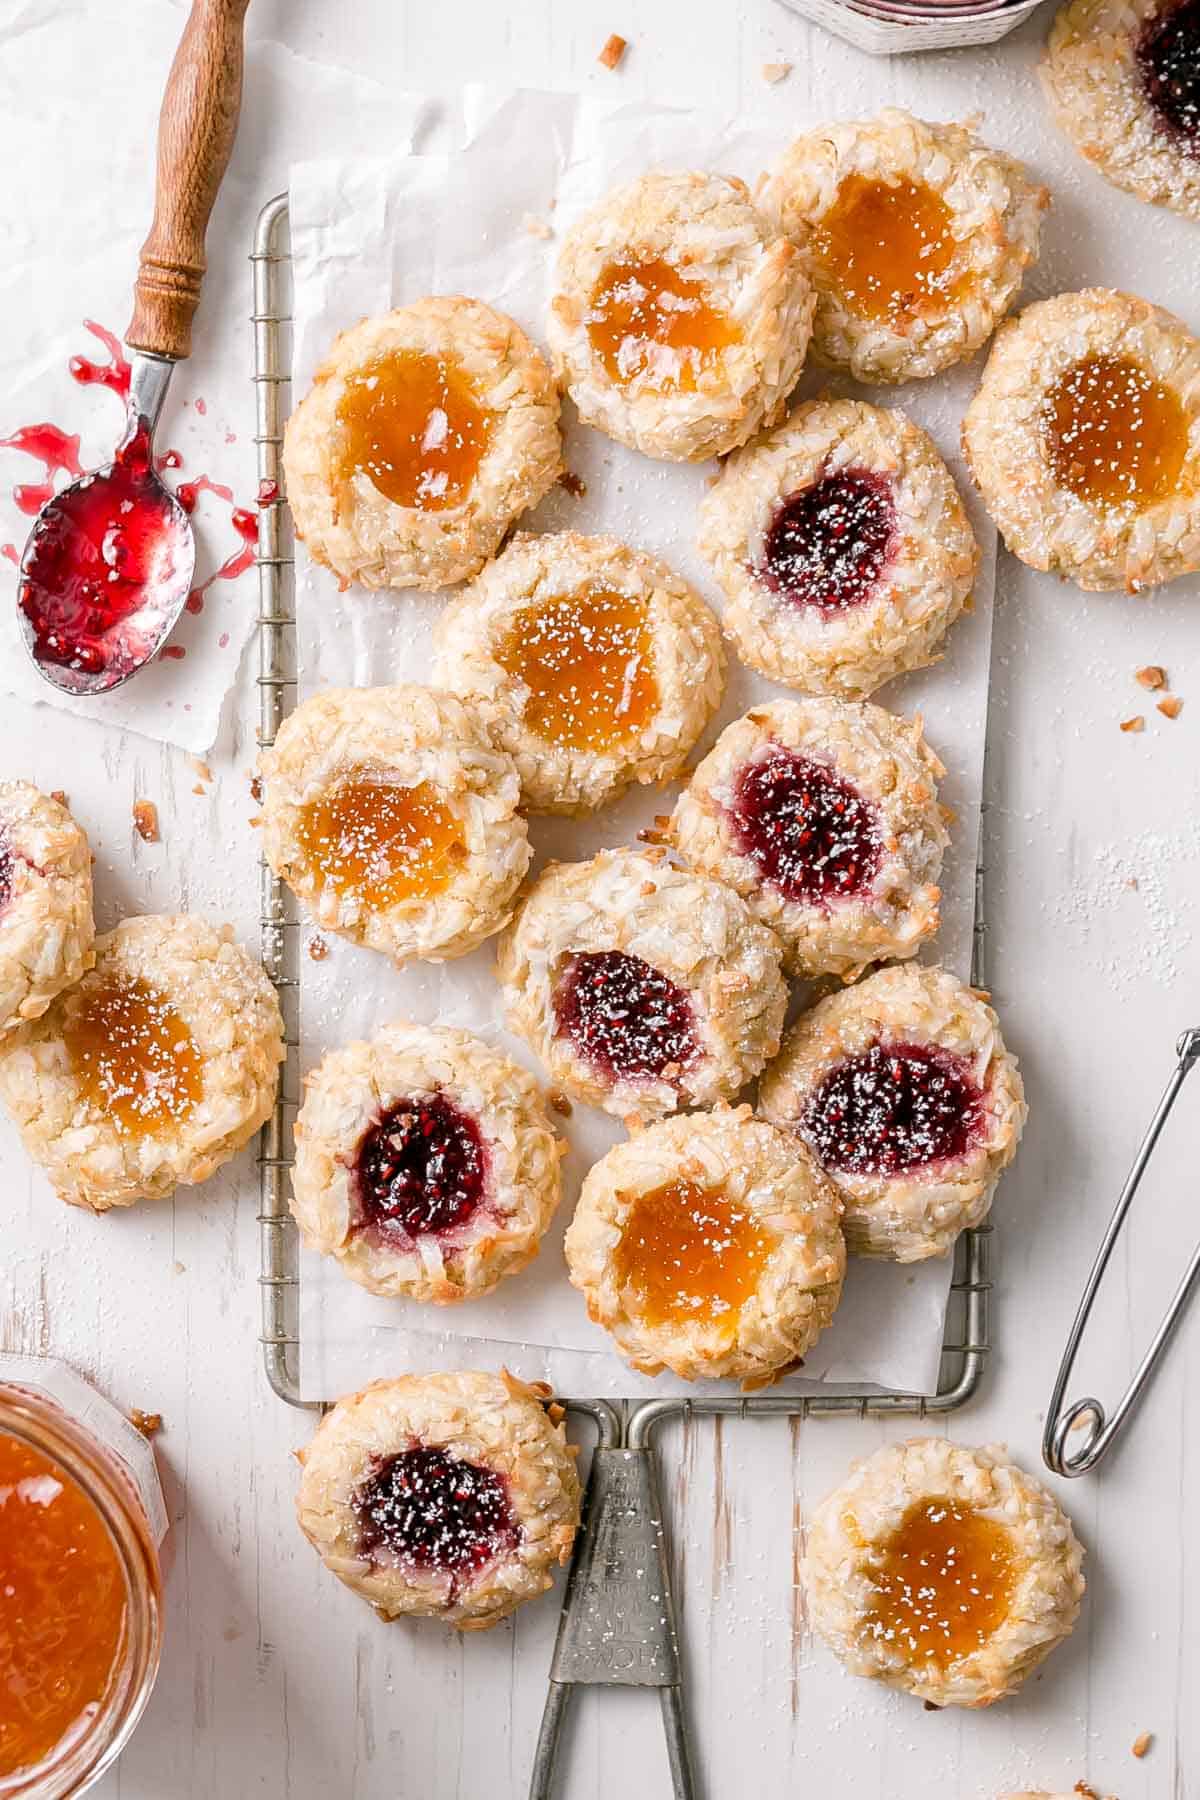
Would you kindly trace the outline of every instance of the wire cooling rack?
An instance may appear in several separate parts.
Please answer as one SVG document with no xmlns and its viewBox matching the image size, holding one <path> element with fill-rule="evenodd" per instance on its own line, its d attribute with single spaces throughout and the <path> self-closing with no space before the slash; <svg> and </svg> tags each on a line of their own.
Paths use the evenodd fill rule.
<svg viewBox="0 0 1200 1800">
<path fill-rule="evenodd" d="M 676 1800 L 693 1800 L 695 1792 L 653 1440 L 662 1422 L 690 1417 L 940 1417 L 966 1404 L 980 1388 L 989 1351 L 992 1226 L 965 1231 L 957 1247 L 937 1390 L 931 1395 L 864 1390 L 825 1395 L 705 1396 L 612 1404 L 604 1400 L 564 1399 L 569 1411 L 589 1417 L 596 1431 L 584 1518 L 570 1571 L 530 1790 L 531 1800 L 550 1800 L 561 1729 L 575 1688 L 582 1685 L 646 1686 L 659 1690 Z M 287 194 L 270 199 L 259 214 L 252 253 L 256 437 L 260 504 L 258 541 L 260 746 L 269 747 L 296 697 L 293 533 L 283 485 L 281 439 L 291 400 L 291 262 Z M 299 1081 L 299 921 L 291 894 L 261 861 L 261 960 L 281 999 L 288 1053 L 275 1110 L 261 1133 L 259 1225 L 262 1347 L 267 1380 L 288 1405 L 318 1411 L 330 1401 L 303 1399 L 300 1384 L 298 1236 L 286 1200 Z M 984 987 L 984 869 L 978 857 L 972 984 Z"/>
</svg>

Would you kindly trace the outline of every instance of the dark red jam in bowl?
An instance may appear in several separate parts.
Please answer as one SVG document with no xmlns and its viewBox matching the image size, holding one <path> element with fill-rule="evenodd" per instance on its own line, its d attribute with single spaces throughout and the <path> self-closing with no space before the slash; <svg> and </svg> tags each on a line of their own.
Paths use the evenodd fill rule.
<svg viewBox="0 0 1200 1800">
<path fill-rule="evenodd" d="M 355 1167 L 359 1228 L 406 1241 L 425 1235 L 447 1234 L 466 1224 L 484 1201 L 487 1165 L 486 1151 L 477 1122 L 439 1092 L 397 1100 L 368 1130 L 359 1144 Z"/>
<path fill-rule="evenodd" d="M 358 1521 L 358 1551 L 375 1563 L 394 1559 L 423 1571 L 450 1575 L 453 1589 L 520 1545 L 521 1531 L 510 1502 L 505 1478 L 489 1469 L 456 1458 L 440 1447 L 416 1445 L 383 1460 L 352 1497 L 352 1505 Z"/>
<path fill-rule="evenodd" d="M 799 1126 L 824 1167 L 833 1174 L 893 1178 L 933 1169 L 964 1156 L 978 1138 L 984 1122 L 984 1098 L 965 1059 L 940 1047 L 906 1043 L 876 1043 L 867 1051 L 836 1066 L 811 1096 Z"/>
<path fill-rule="evenodd" d="M 191 581 L 194 553 L 185 517 L 174 499 L 156 484 L 151 470 L 149 433 L 143 421 L 110 466 L 62 491 L 35 524 L 22 562 L 19 602 L 30 632 L 33 658 L 77 677 L 80 691 L 97 692 L 122 680 L 150 654 Z"/>
<path fill-rule="evenodd" d="M 876 807 L 829 766 L 797 750 L 773 743 L 767 753 L 744 765 L 735 778 L 729 815 L 735 846 L 753 860 L 763 879 L 794 903 L 821 906 L 860 895 L 870 888 L 882 860 L 882 839 Z"/>
<path fill-rule="evenodd" d="M 1163 125 L 1174 135 L 1183 151 L 1200 158 L 1200 0 L 1182 0 L 1179 4 L 1168 6 L 1147 21 L 1136 43 L 1135 54 L 1144 92 Z"/>
<path fill-rule="evenodd" d="M 698 1048 L 691 996 L 668 977 L 641 958 L 614 951 L 581 954 L 572 959 L 558 983 L 555 997 L 556 1035 L 566 1038 L 579 1058 L 597 1072 L 616 1080 L 673 1079 L 695 1058 Z"/>
<path fill-rule="evenodd" d="M 893 559 L 898 535 L 892 490 L 886 478 L 872 471 L 853 467 L 828 474 L 782 502 L 767 531 L 759 572 L 760 580 L 785 603 L 836 613 L 867 601 Z"/>
</svg>

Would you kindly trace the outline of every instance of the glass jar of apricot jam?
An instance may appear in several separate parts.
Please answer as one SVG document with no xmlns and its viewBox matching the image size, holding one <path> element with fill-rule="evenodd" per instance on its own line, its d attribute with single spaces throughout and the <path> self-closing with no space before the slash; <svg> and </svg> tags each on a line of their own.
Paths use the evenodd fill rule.
<svg viewBox="0 0 1200 1800">
<path fill-rule="evenodd" d="M 130 1423 L 64 1364 L 40 1358 L 0 1358 L 0 1798 L 54 1800 L 88 1790 L 119 1754 L 143 1711 L 157 1673 L 162 1627 L 161 1580 L 158 1547 L 167 1520 L 150 1447 Z"/>
</svg>

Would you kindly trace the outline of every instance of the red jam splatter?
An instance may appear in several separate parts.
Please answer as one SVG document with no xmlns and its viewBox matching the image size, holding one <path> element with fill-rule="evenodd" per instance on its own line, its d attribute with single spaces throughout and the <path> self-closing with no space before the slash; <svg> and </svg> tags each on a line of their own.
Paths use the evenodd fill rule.
<svg viewBox="0 0 1200 1800">
<path fill-rule="evenodd" d="M 54 495 L 56 487 L 55 477 L 61 473 L 75 479 L 83 473 L 79 458 L 80 438 L 65 433 L 53 424 L 41 423 L 20 428 L 8 438 L 0 439 L 0 448 L 10 448 L 28 455 L 43 464 L 45 479 L 42 483 L 16 485 L 11 492 L 18 510 L 27 516 L 35 517 Z"/>
<path fill-rule="evenodd" d="M 905 1043 L 876 1043 L 867 1051 L 836 1066 L 811 1096 L 799 1126 L 825 1168 L 837 1174 L 891 1178 L 931 1169 L 965 1156 L 982 1128 L 984 1098 L 964 1058 L 939 1047 Z"/>
<path fill-rule="evenodd" d="M 203 417 L 207 414 L 207 406 L 206 401 L 202 398 L 197 398 L 194 402 L 194 407 L 197 414 Z"/>
<path fill-rule="evenodd" d="M 614 951 L 581 954 L 573 959 L 558 985 L 555 997 L 556 1032 L 569 1041 L 578 1057 L 598 1072 L 618 1080 L 673 1078 L 694 1059 L 698 1051 L 691 997 L 687 992 L 641 958 Z"/>
<path fill-rule="evenodd" d="M 356 1193 L 362 1229 L 407 1241 L 422 1236 L 447 1234 L 468 1223 L 484 1200 L 487 1158 L 477 1122 L 440 1093 L 400 1099 L 368 1130 L 359 1144 L 356 1160 Z"/>
<path fill-rule="evenodd" d="M 765 585 L 787 603 L 834 613 L 866 602 L 892 560 L 897 540 L 895 507 L 888 481 L 870 470 L 850 468 L 823 477 L 812 486 L 788 497 L 780 506 L 767 532 L 759 575 Z"/>
<path fill-rule="evenodd" d="M 762 879 L 795 903 L 826 907 L 835 900 L 853 898 L 871 887 L 883 854 L 877 809 L 826 764 L 775 743 L 766 754 L 745 765 L 736 776 L 729 817 L 737 849 L 754 860 Z"/>
<path fill-rule="evenodd" d="M 144 420 L 118 452 L 114 463 L 64 492 L 35 524 L 22 563 L 18 602 L 32 633 L 33 659 L 76 675 L 79 691 L 99 691 L 116 683 L 141 663 L 153 648 L 177 602 L 179 584 L 191 575 L 191 551 L 175 505 L 155 483 L 150 467 L 149 436 Z"/>
<path fill-rule="evenodd" d="M 278 484 L 272 480 L 262 479 L 259 484 L 257 503 L 261 509 L 276 502 L 280 496 L 280 492 Z"/>
<path fill-rule="evenodd" d="M 463 1580 L 469 1580 L 520 1544 L 521 1530 L 510 1503 L 506 1478 L 491 1470 L 455 1457 L 441 1447 L 417 1445 L 382 1461 L 351 1498 L 358 1524 L 358 1551 L 376 1564 L 393 1560 L 451 1578 L 451 1600 Z"/>
<path fill-rule="evenodd" d="M 186 604 L 189 613 L 198 614 L 203 611 L 206 594 L 217 580 L 235 580 L 253 564 L 257 542 L 257 515 L 249 509 L 232 506 L 231 522 L 244 546 L 228 558 L 203 582 L 190 591 Z M 201 492 L 207 492 L 232 505 L 233 498 L 232 489 L 203 475 L 192 482 L 180 485 L 175 495 L 189 516 L 194 510 Z"/>
<path fill-rule="evenodd" d="M 176 470 L 182 467 L 183 461 L 181 453 L 174 449 L 169 449 L 155 459 L 156 467 L 160 473 Z"/>
<path fill-rule="evenodd" d="M 129 396 L 131 381 L 131 366 L 125 356 L 121 341 L 112 333 L 92 320 L 85 320 L 84 325 L 100 342 L 108 353 L 108 361 L 104 363 L 93 362 L 81 356 L 73 356 L 68 363 L 69 372 L 78 383 L 85 386 L 98 385 L 109 389 L 124 399 Z"/>
<path fill-rule="evenodd" d="M 1180 150 L 1189 156 L 1200 157 L 1200 0 L 1186 0 L 1164 9 L 1146 22 L 1134 50 L 1144 92 L 1163 126 L 1176 138 Z"/>
<path fill-rule="evenodd" d="M 20 557 L 19 552 L 14 544 L 6 543 L 0 546 L 0 555 L 13 564 L 19 567 Z"/>
</svg>

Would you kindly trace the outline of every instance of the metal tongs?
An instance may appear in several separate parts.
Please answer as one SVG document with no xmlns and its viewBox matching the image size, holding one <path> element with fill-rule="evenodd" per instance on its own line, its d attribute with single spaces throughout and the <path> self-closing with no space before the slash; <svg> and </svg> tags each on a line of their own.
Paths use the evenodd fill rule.
<svg viewBox="0 0 1200 1800">
<path fill-rule="evenodd" d="M 1141 1144 L 1098 1251 L 1067 1342 L 1051 1398 L 1043 1441 L 1043 1458 L 1051 1470 L 1061 1476 L 1075 1477 L 1093 1470 L 1106 1453 L 1136 1405 L 1186 1305 L 1200 1271 L 1200 1244 L 1196 1249 L 1177 1288 L 1167 1312 L 1130 1383 L 1110 1417 L 1099 1400 L 1088 1396 L 1064 1406 L 1066 1387 L 1107 1265 L 1156 1144 L 1188 1073 L 1200 1058 L 1200 1027 L 1185 1031 L 1176 1044 L 1177 1063 Z M 1078 1430 L 1079 1442 L 1068 1449 L 1068 1438 Z"/>
</svg>

